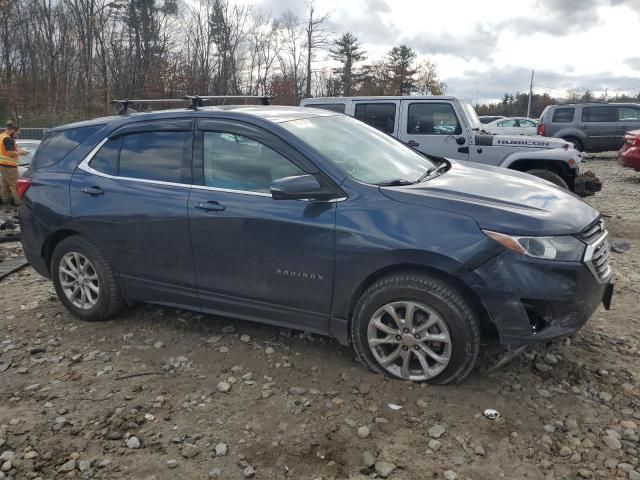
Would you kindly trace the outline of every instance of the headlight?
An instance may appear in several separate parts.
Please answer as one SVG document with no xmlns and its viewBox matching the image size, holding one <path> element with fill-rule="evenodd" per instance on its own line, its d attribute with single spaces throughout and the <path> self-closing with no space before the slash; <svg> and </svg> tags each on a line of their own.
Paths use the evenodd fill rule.
<svg viewBox="0 0 640 480">
<path fill-rule="evenodd" d="M 535 258 L 550 260 L 573 261 L 577 262 L 583 259 L 586 247 L 584 243 L 572 236 L 534 237 L 513 236 L 487 230 L 482 230 L 485 234 L 508 249 L 517 253 L 526 255 Z"/>
</svg>

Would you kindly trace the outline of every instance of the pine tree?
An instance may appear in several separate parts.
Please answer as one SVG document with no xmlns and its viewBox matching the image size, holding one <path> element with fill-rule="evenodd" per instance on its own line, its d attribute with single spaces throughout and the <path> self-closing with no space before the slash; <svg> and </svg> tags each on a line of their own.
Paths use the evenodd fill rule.
<svg viewBox="0 0 640 480">
<path fill-rule="evenodd" d="M 334 70 L 339 78 L 342 93 L 346 96 L 351 96 L 355 86 L 360 78 L 360 76 L 355 67 L 356 63 L 362 61 L 366 58 L 365 53 L 361 48 L 357 38 L 351 32 L 346 32 L 333 42 L 333 46 L 330 50 L 330 54 L 331 58 L 341 63 L 341 67 Z"/>
<path fill-rule="evenodd" d="M 414 77 L 417 71 L 413 65 L 418 55 L 409 47 L 402 45 L 401 46 L 392 48 L 387 55 L 387 68 L 389 73 L 391 94 L 402 95 L 407 94 L 413 90 L 415 82 Z"/>
</svg>

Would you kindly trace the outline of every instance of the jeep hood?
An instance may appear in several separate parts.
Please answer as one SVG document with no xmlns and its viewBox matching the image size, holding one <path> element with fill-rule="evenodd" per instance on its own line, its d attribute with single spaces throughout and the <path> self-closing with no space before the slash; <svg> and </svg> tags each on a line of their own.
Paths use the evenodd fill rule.
<svg viewBox="0 0 640 480">
<path fill-rule="evenodd" d="M 599 213 L 580 198 L 568 191 L 528 174 L 502 168 L 486 166 L 468 162 L 448 160 L 452 165 L 447 171 L 439 176 L 417 184 L 398 187 L 380 187 L 380 191 L 386 196 L 398 202 L 450 211 L 465 215 L 474 219 L 481 228 L 504 233 L 526 235 L 562 235 L 578 233 L 599 217 Z"/>
<path fill-rule="evenodd" d="M 494 146 L 533 149 L 534 148 L 546 149 L 561 148 L 571 148 L 572 144 L 560 138 L 537 136 L 513 135 L 489 134 L 477 134 L 475 138 L 475 144 L 479 146 Z"/>
</svg>

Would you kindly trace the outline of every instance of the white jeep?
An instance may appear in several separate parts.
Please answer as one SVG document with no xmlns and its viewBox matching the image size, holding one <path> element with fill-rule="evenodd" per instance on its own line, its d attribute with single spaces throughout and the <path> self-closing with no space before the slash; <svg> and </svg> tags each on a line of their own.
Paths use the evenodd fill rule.
<svg viewBox="0 0 640 480">
<path fill-rule="evenodd" d="M 583 196 L 592 195 L 601 189 L 601 183 L 593 174 L 579 175 L 581 154 L 571 143 L 561 139 L 535 136 L 507 135 L 495 135 L 485 130 L 474 109 L 469 103 L 450 96 L 381 96 L 377 97 L 331 97 L 302 99 L 301 106 L 320 108 L 347 114 L 363 121 L 399 139 L 408 145 L 426 154 L 460 160 L 466 160 L 530 173 Z"/>
</svg>

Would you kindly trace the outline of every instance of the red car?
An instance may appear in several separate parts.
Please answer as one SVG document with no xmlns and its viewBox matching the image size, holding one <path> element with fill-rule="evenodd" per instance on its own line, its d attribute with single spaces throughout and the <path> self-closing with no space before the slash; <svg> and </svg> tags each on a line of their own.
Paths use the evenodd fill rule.
<svg viewBox="0 0 640 480">
<path fill-rule="evenodd" d="M 618 154 L 619 163 L 624 166 L 632 168 L 637 171 L 640 171 L 640 130 L 634 130 L 636 131 L 627 132 L 624 137 L 624 143 Z"/>
</svg>

